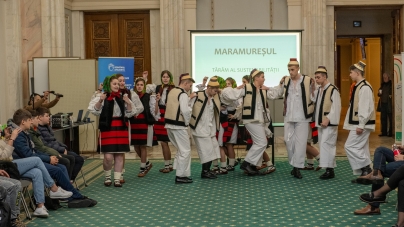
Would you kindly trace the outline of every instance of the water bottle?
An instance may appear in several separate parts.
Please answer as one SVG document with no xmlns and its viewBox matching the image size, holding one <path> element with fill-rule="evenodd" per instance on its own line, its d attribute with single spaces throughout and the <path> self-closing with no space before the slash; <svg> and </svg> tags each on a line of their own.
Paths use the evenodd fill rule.
<svg viewBox="0 0 404 227">
<path fill-rule="evenodd" d="M 397 145 L 395 143 L 393 146 L 393 150 L 394 156 L 400 155 L 400 150 L 399 150 Z"/>
</svg>

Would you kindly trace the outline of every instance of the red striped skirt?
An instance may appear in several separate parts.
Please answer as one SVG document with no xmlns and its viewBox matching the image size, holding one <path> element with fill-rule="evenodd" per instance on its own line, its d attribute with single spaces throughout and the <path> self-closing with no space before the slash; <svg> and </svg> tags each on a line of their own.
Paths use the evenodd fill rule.
<svg viewBox="0 0 404 227">
<path fill-rule="evenodd" d="M 169 140 L 166 128 L 165 127 L 165 117 L 164 119 L 166 107 L 165 105 L 159 105 L 160 115 L 160 119 L 157 121 L 155 123 L 153 127 L 154 127 L 154 132 L 157 138 L 157 141 L 160 141 L 169 142 Z"/>
<path fill-rule="evenodd" d="M 129 144 L 129 135 L 127 127 L 124 125 L 120 117 L 118 118 L 113 118 L 111 124 L 111 129 L 108 131 L 104 131 L 100 132 L 99 144 L 98 151 L 104 153 L 124 152 L 128 152 L 130 151 Z"/>
<path fill-rule="evenodd" d="M 130 118 L 131 138 L 131 145 L 142 145 L 146 146 L 147 144 L 148 126 L 150 126 L 146 123 L 146 119 L 144 113 L 140 113 L 137 117 L 132 117 Z M 157 138 L 155 134 L 153 134 L 153 146 L 158 145 Z"/>
</svg>

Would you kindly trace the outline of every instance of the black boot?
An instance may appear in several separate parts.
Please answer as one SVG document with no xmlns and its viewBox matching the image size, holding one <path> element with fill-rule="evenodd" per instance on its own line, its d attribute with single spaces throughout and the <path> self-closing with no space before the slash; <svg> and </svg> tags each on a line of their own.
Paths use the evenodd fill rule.
<svg viewBox="0 0 404 227">
<path fill-rule="evenodd" d="M 361 167 L 362 174 L 361 172 L 361 176 L 366 176 L 371 173 L 372 173 L 372 170 L 369 165 L 367 166 L 366 166 L 362 168 Z"/>
<path fill-rule="evenodd" d="M 246 161 L 244 161 L 240 167 L 240 169 L 245 170 L 243 171 L 249 175 L 257 175 L 259 173 L 255 166 L 253 166 L 249 163 Z"/>
<path fill-rule="evenodd" d="M 294 167 L 292 171 L 291 170 L 291 174 L 296 178 L 301 179 L 303 178 L 300 172 L 299 168 Z"/>
<path fill-rule="evenodd" d="M 211 162 L 203 163 L 202 166 L 201 178 L 211 179 L 215 179 L 218 177 L 210 171 L 211 163 L 213 162 L 209 161 Z"/>
<path fill-rule="evenodd" d="M 333 168 L 327 168 L 325 173 L 320 176 L 320 179 L 330 179 L 335 177 L 334 170 Z"/>
<path fill-rule="evenodd" d="M 366 166 L 362 168 L 361 169 L 362 172 L 360 176 L 366 176 L 371 173 L 372 173 L 372 170 L 368 164 L 367 166 Z M 359 178 L 354 178 L 356 179 L 351 180 L 351 183 L 358 183 L 357 180 Z"/>
</svg>

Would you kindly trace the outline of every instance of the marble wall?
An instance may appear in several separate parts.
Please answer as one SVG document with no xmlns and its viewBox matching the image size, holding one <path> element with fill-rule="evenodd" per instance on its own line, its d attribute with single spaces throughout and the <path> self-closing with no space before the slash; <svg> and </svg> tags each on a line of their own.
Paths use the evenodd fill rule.
<svg viewBox="0 0 404 227">
<path fill-rule="evenodd" d="M 21 32 L 20 1 L 2 1 L 0 8 L 1 12 L 0 20 L 2 21 L 0 24 L 0 33 L 2 37 L 0 40 L 0 48 L 2 51 L 2 61 L 0 66 L 2 66 L 2 73 L 0 73 L 1 88 L 0 95 L 1 110 L 0 113 L 0 121 L 3 125 L 8 118 L 12 117 L 13 112 L 22 106 L 22 99 L 21 90 L 22 86 L 21 69 Z"/>
<path fill-rule="evenodd" d="M 22 68 L 23 94 L 23 104 L 27 103 L 30 95 L 29 92 L 29 83 L 27 62 L 34 57 L 42 57 L 42 27 L 41 20 L 42 22 L 41 11 L 41 1 L 35 0 L 22 0 L 20 5 L 21 29 L 22 42 L 21 40 L 22 57 L 21 70 Z"/>
</svg>

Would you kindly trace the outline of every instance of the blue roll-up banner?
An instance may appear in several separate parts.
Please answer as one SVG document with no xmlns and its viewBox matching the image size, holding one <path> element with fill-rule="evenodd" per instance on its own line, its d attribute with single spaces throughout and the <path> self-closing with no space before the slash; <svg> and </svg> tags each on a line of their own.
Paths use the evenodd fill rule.
<svg viewBox="0 0 404 227">
<path fill-rule="evenodd" d="M 133 89 L 134 79 L 134 58 L 132 57 L 99 57 L 98 60 L 98 84 L 103 83 L 105 77 L 110 76 L 114 74 L 120 74 L 124 75 L 126 87 L 129 89 Z"/>
</svg>

